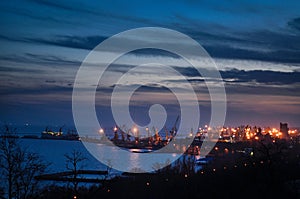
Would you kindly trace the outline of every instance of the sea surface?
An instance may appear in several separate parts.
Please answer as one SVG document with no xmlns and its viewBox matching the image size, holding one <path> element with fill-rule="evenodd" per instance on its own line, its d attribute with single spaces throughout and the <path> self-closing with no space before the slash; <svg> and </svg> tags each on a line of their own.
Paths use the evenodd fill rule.
<svg viewBox="0 0 300 199">
<path fill-rule="evenodd" d="M 92 170 L 107 170 L 108 166 L 112 166 L 110 175 L 118 175 L 125 171 L 132 171 L 140 169 L 144 171 L 153 171 L 156 163 L 162 165 L 171 160 L 173 161 L 181 157 L 181 154 L 172 154 L 167 153 L 151 155 L 151 153 L 141 153 L 126 151 L 116 146 L 114 147 L 109 147 L 105 145 L 96 143 L 89 143 L 85 146 L 81 141 L 61 140 L 41 139 L 19 138 L 21 146 L 32 152 L 36 153 L 47 163 L 48 167 L 47 173 L 52 173 L 66 171 L 66 154 L 70 154 L 74 151 L 80 151 L 85 160 L 79 164 L 79 169 Z"/>
<path fill-rule="evenodd" d="M 104 145 L 92 143 L 85 144 L 81 141 L 63 140 L 40 139 L 42 131 L 44 131 L 47 126 L 41 125 L 16 125 L 12 124 L 12 127 L 16 127 L 16 132 L 20 137 L 19 139 L 22 146 L 27 149 L 35 153 L 39 154 L 42 159 L 46 162 L 48 166 L 47 173 L 52 173 L 66 171 L 66 154 L 71 154 L 74 150 L 82 153 L 82 156 L 86 158 L 79 166 L 79 169 L 92 170 L 107 170 L 108 166 L 112 166 L 111 173 L 112 175 L 116 174 L 120 174 L 124 171 L 130 171 L 136 169 L 142 168 L 143 171 L 153 171 L 154 164 L 164 164 L 169 160 L 173 161 L 177 159 L 182 155 L 178 154 L 159 154 L 154 157 L 142 153 L 130 152 L 126 152 L 118 147 L 108 147 Z M 61 126 L 49 126 L 53 131 L 58 131 Z M 62 130 L 65 132 L 70 129 L 76 129 L 73 127 L 63 126 Z M 22 138 L 25 136 L 36 136 L 36 139 L 30 138 Z"/>
<path fill-rule="evenodd" d="M 66 171 L 66 159 L 65 154 L 71 154 L 74 150 L 81 152 L 83 157 L 86 158 L 79 166 L 83 169 L 96 170 L 106 170 L 107 166 L 103 164 L 93 157 L 87 150 L 84 146 L 81 141 L 58 140 L 42 139 L 31 139 L 19 138 L 21 146 L 32 152 L 37 153 L 41 158 L 43 160 L 47 163 L 48 167 L 48 172 L 57 172 Z"/>
</svg>

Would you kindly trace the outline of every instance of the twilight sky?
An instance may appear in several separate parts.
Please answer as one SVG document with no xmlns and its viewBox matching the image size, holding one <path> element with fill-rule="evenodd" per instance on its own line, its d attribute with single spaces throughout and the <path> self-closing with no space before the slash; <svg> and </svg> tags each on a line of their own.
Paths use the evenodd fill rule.
<svg viewBox="0 0 300 199">
<path fill-rule="evenodd" d="M 46 125 L 72 124 L 72 88 L 77 71 L 81 63 L 91 50 L 108 37 L 128 29 L 153 26 L 168 28 L 182 32 L 199 42 L 213 58 L 224 80 L 227 96 L 227 115 L 225 124 L 234 126 L 244 124 L 279 127 L 279 122 L 287 122 L 291 126 L 300 126 L 300 5 L 299 1 L 206 1 L 181 1 L 177 0 L 167 1 L 91 1 L 62 1 L 38 0 L 16 1 L 0 1 L 0 109 L 0 122 L 20 124 L 28 123 Z M 111 66 L 106 74 L 103 85 L 97 92 L 96 101 L 99 120 L 110 125 L 111 119 L 107 97 L 111 91 L 117 78 L 132 67 L 132 63 L 147 62 L 160 62 L 167 63 L 186 76 L 191 84 L 197 89 L 202 120 L 200 124 L 208 123 L 210 105 L 203 79 L 181 58 L 169 53 L 155 50 L 141 50 L 124 56 Z M 132 99 L 137 107 L 131 109 L 133 115 L 138 115 L 138 122 L 146 125 L 148 116 L 144 120 L 142 115 L 147 115 L 144 108 L 154 103 L 160 103 L 168 105 L 167 109 L 173 118 L 178 114 L 177 108 L 178 104 L 171 93 L 166 89 L 153 84 L 142 86 Z M 179 86 L 176 77 L 168 76 L 164 78 L 149 75 L 157 81 L 166 81 L 171 86 Z M 143 79 L 136 75 L 133 84 L 143 84 Z"/>
</svg>

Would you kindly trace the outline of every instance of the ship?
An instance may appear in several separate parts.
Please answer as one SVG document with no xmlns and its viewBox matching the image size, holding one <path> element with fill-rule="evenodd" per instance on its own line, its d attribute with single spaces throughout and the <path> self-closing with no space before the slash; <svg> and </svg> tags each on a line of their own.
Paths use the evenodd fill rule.
<svg viewBox="0 0 300 199">
<path fill-rule="evenodd" d="M 165 136 L 162 136 L 155 127 L 153 127 L 153 131 L 154 135 L 152 136 L 151 137 L 150 127 L 145 129 L 148 136 L 146 137 L 140 137 L 140 133 L 138 128 L 134 125 L 131 129 L 126 129 L 124 125 L 122 129 L 118 126 L 113 127 L 113 134 L 114 136 L 109 140 L 112 142 L 117 146 L 126 150 L 130 150 L 136 152 L 150 152 L 156 150 L 158 150 L 169 144 L 176 135 L 177 129 L 177 125 L 179 118 L 179 116 L 178 116 L 171 130 L 169 132 L 165 126 L 164 130 L 165 128 Z"/>
<path fill-rule="evenodd" d="M 133 136 L 137 134 L 126 131 L 126 132 L 116 126 L 114 129 L 114 136 L 110 140 L 113 144 L 121 148 L 132 152 L 143 153 L 155 151 L 161 149 L 172 142 L 172 146 L 179 152 L 184 152 L 182 153 L 198 155 L 200 154 L 200 148 L 202 144 L 205 137 L 205 133 L 201 132 L 197 132 L 195 136 L 191 135 L 187 137 L 181 138 L 176 138 L 176 127 L 169 131 L 165 128 L 164 136 L 160 136 L 162 135 L 156 131 L 153 136 L 143 137 Z M 191 143 L 187 148 L 186 143 Z"/>
<path fill-rule="evenodd" d="M 174 136 L 174 132 L 170 132 L 170 136 L 166 135 L 165 139 L 157 132 L 159 131 L 155 131 L 155 134 L 152 136 L 144 137 L 142 138 L 138 136 L 135 136 L 135 133 L 125 132 L 120 128 L 116 127 L 115 126 L 114 130 L 119 129 L 116 131 L 114 131 L 114 135 L 111 139 L 112 142 L 117 146 L 121 148 L 128 149 L 138 149 L 150 151 L 154 150 L 158 150 L 165 146 L 171 141 L 173 136 Z"/>
<path fill-rule="evenodd" d="M 74 130 L 68 130 L 68 132 L 67 133 L 63 133 L 62 128 L 64 127 L 60 127 L 58 131 L 53 131 L 51 128 L 47 127 L 46 127 L 44 131 L 42 131 L 41 135 L 41 139 L 46 139 L 63 140 L 80 140 L 78 133 Z"/>
</svg>

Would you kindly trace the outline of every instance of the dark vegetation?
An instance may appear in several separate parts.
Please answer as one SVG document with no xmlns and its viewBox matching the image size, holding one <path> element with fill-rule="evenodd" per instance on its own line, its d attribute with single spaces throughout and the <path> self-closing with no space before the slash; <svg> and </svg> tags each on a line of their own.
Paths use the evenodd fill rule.
<svg viewBox="0 0 300 199">
<path fill-rule="evenodd" d="M 41 188 L 36 178 L 35 177 L 43 173 L 46 169 L 46 163 L 36 154 L 26 150 L 26 148 L 22 148 L 16 135 L 16 130 L 7 125 L 6 125 L 1 128 L 0 151 L 0 172 L 1 180 L 0 187 L 1 198 L 16 199 L 27 199 L 36 197 L 36 196 Z"/>
</svg>

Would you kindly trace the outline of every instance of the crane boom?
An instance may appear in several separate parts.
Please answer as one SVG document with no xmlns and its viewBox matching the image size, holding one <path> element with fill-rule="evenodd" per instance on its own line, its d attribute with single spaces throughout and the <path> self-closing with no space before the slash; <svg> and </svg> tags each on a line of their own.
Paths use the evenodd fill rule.
<svg viewBox="0 0 300 199">
<path fill-rule="evenodd" d="M 178 115 L 174 124 L 172 128 L 172 132 L 170 133 L 175 134 L 176 134 L 177 130 L 177 126 L 176 128 L 179 118 L 179 115 Z"/>
</svg>

